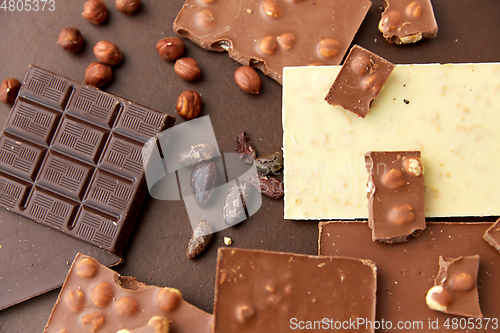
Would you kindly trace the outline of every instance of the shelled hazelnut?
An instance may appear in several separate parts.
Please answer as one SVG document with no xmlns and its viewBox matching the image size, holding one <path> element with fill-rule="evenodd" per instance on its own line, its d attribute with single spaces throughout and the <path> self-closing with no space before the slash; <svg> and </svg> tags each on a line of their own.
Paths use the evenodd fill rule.
<svg viewBox="0 0 500 333">
<path fill-rule="evenodd" d="M 184 42 L 180 39 L 176 37 L 171 37 L 165 38 L 159 40 L 156 45 L 156 48 L 160 56 L 164 59 L 168 61 L 174 61 L 180 58 L 184 54 L 185 50 L 185 46 Z"/>
<path fill-rule="evenodd" d="M 94 46 L 93 50 L 94 54 L 99 62 L 103 64 L 111 66 L 115 66 L 119 64 L 122 60 L 122 54 L 119 48 L 114 44 L 108 41 L 100 41 Z"/>
<path fill-rule="evenodd" d="M 67 51 L 72 53 L 76 53 L 80 52 L 84 44 L 84 39 L 82 35 L 78 29 L 74 27 L 69 27 L 64 29 L 60 32 L 59 37 L 57 43 L 61 48 Z"/>
<path fill-rule="evenodd" d="M 202 102 L 201 97 L 196 91 L 188 90 L 180 94 L 177 100 L 176 109 L 177 113 L 185 120 L 190 120 L 196 118 L 200 114 L 201 110 L 201 106 Z"/>
<path fill-rule="evenodd" d="M 188 81 L 193 81 L 199 79 L 201 76 L 201 70 L 196 60 L 188 57 L 184 57 L 177 60 L 174 65 L 174 70 L 183 80 Z"/>
<path fill-rule="evenodd" d="M 96 62 L 92 62 L 87 68 L 85 74 L 85 80 L 86 84 L 99 88 L 103 86 L 109 82 L 112 78 L 112 70 L 110 66 Z"/>
<path fill-rule="evenodd" d="M 0 85 L 0 102 L 8 104 L 10 104 L 14 103 L 21 85 L 17 80 L 13 78 L 11 78 L 4 80 Z"/>
<path fill-rule="evenodd" d="M 130 16 L 139 8 L 141 4 L 141 0 L 115 0 L 115 5 L 117 9 L 123 13 L 128 16 Z"/>
<path fill-rule="evenodd" d="M 244 91 L 251 94 L 259 94 L 262 85 L 261 80 L 257 72 L 252 68 L 248 66 L 241 66 L 235 71 L 234 76 L 235 81 L 238 86 Z"/>
<path fill-rule="evenodd" d="M 104 2 L 100 0 L 88 0 L 84 5 L 82 16 L 90 22 L 97 25 L 103 23 L 107 19 L 108 13 L 106 6 Z"/>
</svg>

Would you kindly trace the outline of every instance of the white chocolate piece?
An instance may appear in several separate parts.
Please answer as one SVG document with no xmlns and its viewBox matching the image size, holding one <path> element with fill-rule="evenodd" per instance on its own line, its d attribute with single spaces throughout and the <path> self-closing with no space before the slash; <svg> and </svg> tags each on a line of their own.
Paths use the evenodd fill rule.
<svg viewBox="0 0 500 333">
<path fill-rule="evenodd" d="M 426 183 L 425 212 L 427 217 L 474 216 L 491 216 L 500 215 L 500 173 L 498 169 L 500 162 L 500 63 L 483 63 L 479 64 L 455 64 L 397 65 L 377 99 L 373 101 L 369 115 L 363 119 L 337 106 L 330 106 L 324 99 L 330 87 L 340 70 L 340 66 L 310 67 L 290 67 L 284 69 L 283 92 L 283 101 L 285 208 L 284 219 L 343 219 L 368 218 L 366 182 L 368 178 L 363 157 L 366 151 L 421 151 Z"/>
</svg>

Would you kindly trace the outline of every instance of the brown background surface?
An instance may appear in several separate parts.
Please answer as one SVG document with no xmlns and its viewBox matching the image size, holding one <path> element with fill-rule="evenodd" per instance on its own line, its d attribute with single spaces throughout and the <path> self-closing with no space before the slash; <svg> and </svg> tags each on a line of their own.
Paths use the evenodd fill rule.
<svg viewBox="0 0 500 333">
<path fill-rule="evenodd" d="M 262 75 L 263 89 L 259 96 L 246 95 L 233 82 L 233 73 L 240 66 L 223 53 L 207 52 L 187 40 L 187 54 L 198 61 L 203 72 L 203 79 L 195 83 L 185 83 L 174 73 L 172 64 L 162 60 L 154 48 L 160 38 L 173 36 L 172 24 L 184 0 L 143 0 L 143 6 L 134 16 L 128 17 L 117 11 L 112 0 L 104 0 L 110 12 L 109 20 L 102 26 L 95 26 L 80 17 L 84 1 L 55 0 L 56 11 L 32 12 L 0 12 L 0 78 L 15 77 L 21 82 L 30 63 L 82 82 L 85 69 L 94 59 L 91 47 L 102 39 L 112 41 L 120 47 L 124 55 L 124 63 L 114 70 L 114 81 L 104 90 L 166 113 L 175 113 L 175 100 L 183 90 L 192 89 L 201 93 L 204 102 L 202 115 L 210 115 L 221 153 L 233 153 L 235 135 L 244 130 L 249 134 L 259 153 L 263 154 L 280 148 L 282 144 L 281 109 L 281 85 Z M 146 283 L 181 289 L 185 299 L 207 311 L 212 312 L 217 247 L 223 246 L 223 236 L 231 237 L 236 247 L 316 254 L 318 233 L 317 222 L 283 221 L 283 202 L 264 198 L 261 209 L 252 217 L 237 227 L 219 232 L 207 253 L 197 260 L 188 262 L 184 254 L 191 230 L 183 201 L 159 201 L 151 198 L 146 201 L 124 256 L 126 261 L 116 269 L 123 275 L 131 275 Z M 391 45 L 384 41 L 377 27 L 381 12 L 382 0 L 373 0 L 373 4 L 354 41 L 395 63 L 500 62 L 500 22 L 500 0 L 434 0 L 433 4 L 439 27 L 438 38 L 406 46 Z M 58 294 L 56 290 L 0 312 L 0 332 L 42 332 Z M 63 51 L 55 44 L 60 31 L 69 25 L 79 28 L 86 40 L 84 51 L 76 56 Z M 0 123 L 4 123 L 10 107 L 2 104 L 0 108 Z"/>
</svg>

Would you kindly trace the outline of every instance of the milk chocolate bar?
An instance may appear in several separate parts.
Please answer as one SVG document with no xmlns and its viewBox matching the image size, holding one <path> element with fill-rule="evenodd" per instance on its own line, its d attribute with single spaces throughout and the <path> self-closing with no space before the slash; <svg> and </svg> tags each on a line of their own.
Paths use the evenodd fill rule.
<svg viewBox="0 0 500 333">
<path fill-rule="evenodd" d="M 47 226 L 55 229 L 111 252 L 120 253 L 125 245 L 146 194 L 143 164 L 147 162 L 142 151 L 143 145 L 164 129 L 173 126 L 174 117 L 139 105 L 65 78 L 36 67 L 30 66 L 22 87 L 9 116 L 4 130 L 0 137 L 0 206 Z"/>
<path fill-rule="evenodd" d="M 486 241 L 498 251 L 500 251 L 500 219 L 496 221 L 497 222 L 486 231 L 483 237 Z"/>
<path fill-rule="evenodd" d="M 445 330 L 444 323 L 449 317 L 450 321 L 453 317 L 444 313 L 429 309 L 425 301 L 425 295 L 433 285 L 437 273 L 436 265 L 440 256 L 453 257 L 479 255 L 481 259 L 477 279 L 477 284 L 480 297 L 481 307 L 484 318 L 497 318 L 486 325 L 486 321 L 478 322 L 475 332 L 496 332 L 498 328 L 498 310 L 500 306 L 500 290 L 497 283 L 500 278 L 500 257 L 497 252 L 483 240 L 482 235 L 493 223 L 476 222 L 472 223 L 450 222 L 427 222 L 427 228 L 420 236 L 406 243 L 391 245 L 371 241 L 370 229 L 363 222 L 320 222 L 319 255 L 326 255 L 367 258 L 376 263 L 378 284 L 376 312 L 378 321 L 384 320 L 392 322 L 394 330 L 399 321 L 411 321 L 411 325 L 406 327 L 405 332 L 416 332 Z"/>
<path fill-rule="evenodd" d="M 112 270 L 100 264 L 93 258 L 79 254 L 75 258 L 44 331 L 46 333 L 52 333 L 71 332 L 76 333 L 99 332 L 116 332 L 122 329 L 131 330 L 145 326 L 153 316 L 167 317 L 172 332 L 179 333 L 197 332 L 204 333 L 209 333 L 212 322 L 212 316 L 184 301 L 180 292 L 172 288 L 163 288 L 146 285 L 131 277 L 123 277 Z"/>
<path fill-rule="evenodd" d="M 368 260 L 333 257 L 322 257 L 254 250 L 228 249 L 220 248 L 218 254 L 214 315 L 214 333 L 253 332 L 288 332 L 292 329 L 311 326 L 334 329 L 334 325 L 355 318 L 361 318 L 374 322 L 377 284 L 376 268 L 374 263 Z M 374 332 L 373 328 L 360 325 L 356 332 Z"/>
<path fill-rule="evenodd" d="M 400 44 L 405 44 L 418 42 L 424 38 L 435 38 L 438 32 L 438 28 L 432 5 L 430 0 L 384 0 L 384 5 L 385 9 L 379 22 L 379 29 L 383 34 L 384 38 L 391 43 Z"/>
<path fill-rule="evenodd" d="M 186 0 L 174 23 L 174 30 L 182 36 L 188 38 L 203 48 L 214 51 L 227 51 L 230 57 L 244 65 L 258 68 L 265 74 L 281 83 L 283 66 L 305 66 L 313 64 L 335 65 L 340 63 L 371 5 L 369 0 L 319 0 L 314 2 L 297 0 L 292 1 L 284 0 L 244 1 L 222 0 Z"/>
<path fill-rule="evenodd" d="M 469 256 L 454 258 L 439 256 L 439 271 L 434 281 L 434 286 L 428 292 L 426 296 L 426 302 L 430 309 L 441 311 L 445 313 L 469 317 L 483 318 L 479 303 L 477 276 L 480 258 L 478 255 Z"/>
<path fill-rule="evenodd" d="M 423 174 L 424 170 L 420 158 L 420 152 L 414 151 L 412 152 L 369 152 L 365 154 L 366 168 L 369 175 L 367 186 L 368 208 L 368 223 L 372 231 L 372 240 L 390 243 L 406 242 L 409 238 L 418 236 L 426 226 L 424 210 L 424 193 L 425 187 Z"/>
<path fill-rule="evenodd" d="M 355 45 L 349 53 L 338 75 L 328 93 L 325 99 L 330 105 L 339 105 L 363 118 L 368 114 L 371 103 L 379 94 L 389 76 L 394 69 L 394 65 L 386 60 L 370 51 L 359 46 Z"/>
</svg>

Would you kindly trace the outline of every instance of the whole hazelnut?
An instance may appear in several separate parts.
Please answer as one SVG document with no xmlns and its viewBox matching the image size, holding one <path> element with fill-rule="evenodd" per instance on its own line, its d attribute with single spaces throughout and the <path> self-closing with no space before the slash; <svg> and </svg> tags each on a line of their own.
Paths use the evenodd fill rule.
<svg viewBox="0 0 500 333">
<path fill-rule="evenodd" d="M 17 80 L 13 78 L 11 78 L 4 80 L 0 85 L 0 101 L 3 103 L 10 104 L 14 103 L 21 85 Z"/>
<path fill-rule="evenodd" d="M 105 320 L 103 315 L 101 313 L 97 312 L 93 312 L 86 315 L 81 318 L 80 322 L 81 326 L 91 332 L 94 332 L 100 329 L 103 325 Z"/>
<path fill-rule="evenodd" d="M 128 16 L 130 16 L 139 8 L 141 4 L 141 0 L 115 0 L 115 5 L 117 9 L 123 13 Z"/>
<path fill-rule="evenodd" d="M 158 316 L 152 316 L 148 322 L 148 326 L 152 327 L 154 331 L 154 333 L 168 333 L 169 331 L 169 322 L 166 317 Z"/>
<path fill-rule="evenodd" d="M 261 87 L 261 80 L 257 72 L 252 68 L 248 66 L 241 66 L 235 71 L 234 76 L 235 81 L 238 86 L 244 91 L 251 94 L 259 94 Z"/>
<path fill-rule="evenodd" d="M 184 42 L 180 39 L 176 37 L 170 37 L 168 38 L 164 38 L 159 40 L 156 45 L 156 49 L 162 58 L 168 61 L 174 61 L 180 58 L 184 54 L 185 50 L 185 46 Z"/>
<path fill-rule="evenodd" d="M 196 118 L 200 114 L 201 110 L 201 106 L 202 102 L 201 97 L 196 91 L 187 90 L 180 94 L 177 100 L 176 109 L 177 113 L 185 120 L 190 120 Z"/>
<path fill-rule="evenodd" d="M 178 307 L 179 303 L 182 298 L 182 295 L 179 290 L 172 288 L 162 288 L 164 289 L 160 290 L 157 296 L 157 306 L 162 310 L 168 312 L 174 310 Z"/>
<path fill-rule="evenodd" d="M 87 68 L 85 72 L 85 80 L 86 84 L 99 88 L 103 86 L 109 82 L 112 78 L 112 70 L 109 66 L 96 62 L 92 62 Z"/>
<path fill-rule="evenodd" d="M 100 41 L 94 46 L 93 50 L 94 54 L 99 62 L 103 64 L 111 66 L 115 66 L 119 64 L 122 60 L 122 54 L 119 48 L 114 44 L 108 41 Z"/>
<path fill-rule="evenodd" d="M 201 76 L 201 70 L 196 60 L 189 57 L 184 57 L 177 60 L 174 65 L 174 70 L 183 80 L 188 81 L 193 81 L 199 79 Z"/>
<path fill-rule="evenodd" d="M 94 24 L 100 24 L 104 22 L 108 16 L 108 12 L 106 6 L 104 2 L 100 0 L 88 0 L 84 5 L 82 16 L 90 22 Z"/>
<path fill-rule="evenodd" d="M 61 48 L 67 51 L 75 54 L 81 51 L 84 43 L 84 40 L 82 35 L 78 29 L 74 27 L 68 27 L 61 31 L 57 43 Z"/>
</svg>

